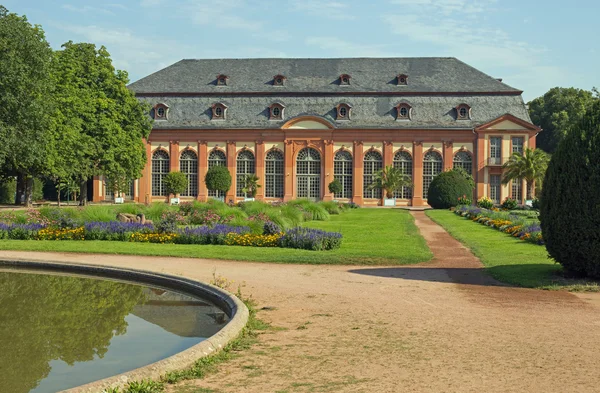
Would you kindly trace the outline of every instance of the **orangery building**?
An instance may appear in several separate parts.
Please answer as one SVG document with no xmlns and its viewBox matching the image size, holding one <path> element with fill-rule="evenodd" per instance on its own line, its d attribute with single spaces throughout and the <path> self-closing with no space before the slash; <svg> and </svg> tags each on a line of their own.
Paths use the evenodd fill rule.
<svg viewBox="0 0 600 393">
<path fill-rule="evenodd" d="M 502 185 L 502 165 L 512 153 L 535 147 L 535 138 L 540 129 L 532 124 L 520 91 L 454 58 L 343 58 L 339 59 L 247 59 L 183 60 L 129 85 L 140 101 L 150 103 L 153 128 L 146 144 L 148 161 L 141 178 L 133 182 L 126 196 L 139 202 L 166 201 L 163 178 L 171 171 L 180 171 L 188 175 L 188 189 L 179 196 L 181 200 L 206 200 L 210 198 L 238 201 L 245 199 L 242 181 L 247 174 L 257 174 L 261 186 L 255 198 L 267 201 L 285 201 L 297 198 L 347 201 L 369 206 L 382 205 L 382 191 L 369 187 L 376 172 L 387 165 L 396 166 L 413 179 L 413 187 L 400 190 L 395 195 L 397 206 L 426 206 L 429 184 L 438 173 L 459 166 L 471 173 L 476 182 L 475 197 L 487 196 L 497 202 L 511 196 L 523 203 L 527 197 L 523 180 Z M 232 188 L 224 195 L 206 189 L 204 179 L 207 170 L 216 165 L 226 166 L 232 175 Z M 94 201 L 113 199 L 114 193 L 106 189 L 103 177 L 94 179 Z M 327 185 L 338 178 L 343 187 L 341 194 L 331 195 Z"/>
</svg>

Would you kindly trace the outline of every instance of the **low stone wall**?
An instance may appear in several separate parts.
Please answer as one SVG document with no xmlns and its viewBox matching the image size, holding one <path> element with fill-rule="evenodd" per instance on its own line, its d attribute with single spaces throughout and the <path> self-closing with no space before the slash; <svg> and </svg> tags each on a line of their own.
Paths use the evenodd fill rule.
<svg viewBox="0 0 600 393">
<path fill-rule="evenodd" d="M 231 320 L 216 334 L 198 344 L 170 357 L 148 365 L 111 377 L 103 379 L 63 391 L 67 393 L 98 393 L 110 387 L 122 387 L 131 381 L 151 378 L 156 379 L 167 372 L 184 369 L 191 366 L 200 358 L 205 357 L 221 349 L 238 336 L 247 323 L 249 312 L 243 302 L 231 294 L 215 286 L 183 277 L 139 270 L 117 268 L 105 266 L 96 266 L 80 264 L 18 260 L 0 260 L 0 269 L 13 269 L 39 271 L 54 273 L 61 273 L 90 276 L 109 278 L 146 284 L 152 286 L 158 286 L 207 299 L 223 310 Z"/>
</svg>

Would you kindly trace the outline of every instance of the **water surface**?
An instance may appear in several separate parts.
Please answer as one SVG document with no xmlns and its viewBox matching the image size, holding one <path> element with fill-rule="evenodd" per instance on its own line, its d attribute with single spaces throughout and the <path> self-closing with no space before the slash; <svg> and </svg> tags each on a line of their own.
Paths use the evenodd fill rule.
<svg viewBox="0 0 600 393">
<path fill-rule="evenodd" d="M 73 387 L 134 369 L 165 358 L 196 344 L 213 335 L 225 325 L 227 318 L 221 310 L 207 301 L 163 289 L 103 279 L 87 278 L 25 272 L 0 271 L 0 359 L 1 391 L 13 393 L 49 393 Z"/>
</svg>

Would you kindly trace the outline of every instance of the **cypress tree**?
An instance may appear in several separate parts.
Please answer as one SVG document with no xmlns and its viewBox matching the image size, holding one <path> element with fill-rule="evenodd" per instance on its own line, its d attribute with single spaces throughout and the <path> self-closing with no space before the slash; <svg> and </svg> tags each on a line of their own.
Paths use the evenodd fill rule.
<svg viewBox="0 0 600 393">
<path fill-rule="evenodd" d="M 576 274 L 600 278 L 600 102 L 596 102 L 584 116 L 567 134 L 552 157 L 545 177 L 540 204 L 540 216 L 542 231 L 549 255 L 569 271 Z"/>
</svg>

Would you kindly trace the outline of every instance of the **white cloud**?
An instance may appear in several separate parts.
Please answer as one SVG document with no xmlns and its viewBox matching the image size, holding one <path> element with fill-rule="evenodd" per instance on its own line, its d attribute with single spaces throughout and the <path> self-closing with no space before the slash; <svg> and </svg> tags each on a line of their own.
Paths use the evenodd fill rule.
<svg viewBox="0 0 600 393">
<path fill-rule="evenodd" d="M 308 13 L 317 16 L 330 19 L 348 20 L 352 20 L 356 18 L 354 15 L 350 14 L 351 8 L 348 4 L 340 2 L 334 1 L 306 0 L 300 0 L 294 2 L 292 6 L 293 10 Z"/>
<path fill-rule="evenodd" d="M 306 38 L 305 45 L 317 47 L 329 54 L 333 54 L 337 56 L 346 57 L 385 57 L 392 56 L 393 54 L 385 50 L 385 45 L 362 44 L 350 41 L 346 41 L 334 36 L 314 36 Z"/>
<path fill-rule="evenodd" d="M 456 57 L 486 72 L 494 72 L 496 77 L 504 77 L 504 82 L 531 93 L 540 94 L 544 92 L 541 84 L 552 85 L 556 80 L 550 80 L 561 72 L 558 67 L 545 65 L 544 60 L 545 48 L 537 47 L 519 39 L 515 39 L 506 31 L 489 23 L 486 19 L 494 10 L 495 0 L 391 0 L 391 3 L 402 7 L 402 12 L 395 15 L 386 14 L 380 17 L 389 26 L 390 30 L 402 39 L 435 45 L 440 52 L 434 54 Z M 476 19 L 483 23 L 472 23 Z"/>
<path fill-rule="evenodd" d="M 90 6 L 86 5 L 82 6 L 76 6 L 69 4 L 64 4 L 60 7 L 68 11 L 80 13 L 109 14 L 111 15 L 115 13 L 114 12 L 105 8 Z"/>
</svg>

